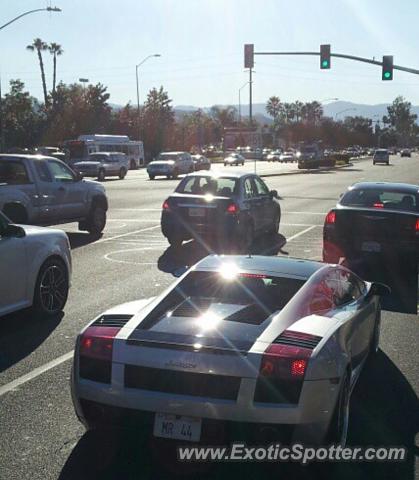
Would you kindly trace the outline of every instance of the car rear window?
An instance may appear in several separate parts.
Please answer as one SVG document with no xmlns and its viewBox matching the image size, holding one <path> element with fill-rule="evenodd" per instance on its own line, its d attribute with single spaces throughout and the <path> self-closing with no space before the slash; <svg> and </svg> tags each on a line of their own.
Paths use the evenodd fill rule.
<svg viewBox="0 0 419 480">
<path fill-rule="evenodd" d="M 369 208 L 376 208 L 391 209 L 415 212 L 419 212 L 419 199 L 418 194 L 415 194 L 404 191 L 396 190 L 388 190 L 384 191 L 379 189 L 355 189 L 346 193 L 341 199 L 340 203 L 345 206 Z"/>
<path fill-rule="evenodd" d="M 17 161 L 13 161 L 3 160 L 0 159 L 0 184 L 13 185 L 19 185 L 26 184 L 30 183 L 30 181 L 25 167 L 22 162 Z"/>
<path fill-rule="evenodd" d="M 193 176 L 185 177 L 178 186 L 176 190 L 177 193 L 187 194 L 202 195 L 210 194 L 218 196 L 231 196 L 237 193 L 238 183 L 237 178 L 225 177 L 218 177 L 216 178 L 208 176 L 197 176 Z"/>
<path fill-rule="evenodd" d="M 168 294 L 166 298 L 153 310 L 142 324 L 141 328 L 149 328 L 164 317 L 169 317 L 173 319 L 177 317 L 199 317 L 244 323 L 260 324 L 273 313 L 282 309 L 304 284 L 304 280 L 249 273 L 241 273 L 231 279 L 224 278 L 220 272 L 190 272 L 178 286 Z"/>
</svg>

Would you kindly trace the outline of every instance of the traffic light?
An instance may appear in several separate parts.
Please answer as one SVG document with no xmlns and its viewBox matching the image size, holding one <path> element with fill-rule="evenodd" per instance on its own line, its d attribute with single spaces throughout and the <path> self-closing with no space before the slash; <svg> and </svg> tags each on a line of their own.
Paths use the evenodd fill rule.
<svg viewBox="0 0 419 480">
<path fill-rule="evenodd" d="M 320 68 L 323 69 L 330 69 L 331 61 L 330 63 L 331 55 L 331 48 L 330 44 L 323 44 L 325 45 L 320 45 Z"/>
<path fill-rule="evenodd" d="M 245 44 L 244 47 L 244 67 L 247 68 L 253 68 L 254 66 L 254 44 Z"/>
<path fill-rule="evenodd" d="M 389 80 L 393 80 L 393 56 L 387 55 L 389 56 L 383 56 L 382 65 L 382 80 L 386 81 Z"/>
</svg>

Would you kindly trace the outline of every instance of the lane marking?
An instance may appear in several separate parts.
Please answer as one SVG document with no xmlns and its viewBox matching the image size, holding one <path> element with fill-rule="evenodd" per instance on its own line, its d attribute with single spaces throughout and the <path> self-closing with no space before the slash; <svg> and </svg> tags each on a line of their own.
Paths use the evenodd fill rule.
<svg viewBox="0 0 419 480">
<path fill-rule="evenodd" d="M 16 379 L 11 382 L 0 387 L 0 397 L 5 394 L 16 389 L 20 386 L 35 378 L 49 370 L 59 365 L 72 358 L 74 354 L 74 350 L 69 352 L 41 366 L 36 368 L 30 372 Z"/>
<path fill-rule="evenodd" d="M 108 237 L 86 245 L 87 246 L 96 245 L 102 243 L 120 238 L 126 237 L 127 236 L 152 230 L 160 227 L 160 225 L 156 225 L 149 227 L 129 232 L 123 233 L 125 234 L 120 234 L 112 237 Z"/>
<path fill-rule="evenodd" d="M 288 243 L 293 240 L 306 233 L 307 233 L 317 227 L 318 227 L 317 225 L 313 225 L 309 227 L 290 237 L 286 239 Z"/>
<path fill-rule="evenodd" d="M 329 212 L 307 212 L 289 211 L 283 211 L 282 213 L 283 215 L 290 214 L 295 214 L 312 215 L 325 215 Z"/>
</svg>

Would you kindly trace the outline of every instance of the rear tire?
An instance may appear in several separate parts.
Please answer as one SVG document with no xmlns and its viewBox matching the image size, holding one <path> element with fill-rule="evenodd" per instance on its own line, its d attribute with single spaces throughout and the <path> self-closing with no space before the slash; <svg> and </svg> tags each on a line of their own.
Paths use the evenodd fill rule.
<svg viewBox="0 0 419 480">
<path fill-rule="evenodd" d="M 63 261 L 58 258 L 51 258 L 42 265 L 38 274 L 34 292 L 33 303 L 33 309 L 36 314 L 47 316 L 52 316 L 62 311 L 66 303 L 68 295 L 69 287 L 68 274 L 67 269 Z"/>
<path fill-rule="evenodd" d="M 179 174 L 177 169 L 176 168 L 173 172 L 172 177 L 173 179 L 177 179 L 178 178 L 178 174 Z"/>
<path fill-rule="evenodd" d="M 104 181 L 105 179 L 105 171 L 104 169 L 100 169 L 98 173 L 98 180 L 100 181 Z"/>
<path fill-rule="evenodd" d="M 239 239 L 239 253 L 245 253 L 243 254 L 249 253 L 251 247 L 254 239 L 254 229 L 253 225 L 249 222 L 248 222 L 242 235 Z"/>
<path fill-rule="evenodd" d="M 123 168 L 121 168 L 119 172 L 119 177 L 121 180 L 124 179 L 127 173 L 125 169 Z"/>
<path fill-rule="evenodd" d="M 345 371 L 344 375 L 341 382 L 341 387 L 328 433 L 328 443 L 337 444 L 343 447 L 346 445 L 348 433 L 349 421 L 350 397 L 350 381 L 349 372 Z"/>
<path fill-rule="evenodd" d="M 270 233 L 274 234 L 274 235 L 278 233 L 279 232 L 280 222 L 280 211 L 275 218 L 272 228 L 270 229 Z"/>
<path fill-rule="evenodd" d="M 155 176 L 150 174 L 149 173 L 149 178 L 150 180 L 154 180 Z"/>
<path fill-rule="evenodd" d="M 370 346 L 369 356 L 372 357 L 378 353 L 379 349 L 380 330 L 381 328 L 381 307 L 379 307 L 379 308 L 376 315 L 374 327 L 373 334 L 371 341 Z"/>
</svg>

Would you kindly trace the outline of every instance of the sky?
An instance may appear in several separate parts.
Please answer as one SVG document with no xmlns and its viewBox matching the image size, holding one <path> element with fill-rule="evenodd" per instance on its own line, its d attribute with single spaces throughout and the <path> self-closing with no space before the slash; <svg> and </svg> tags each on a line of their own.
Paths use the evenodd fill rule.
<svg viewBox="0 0 419 480">
<path fill-rule="evenodd" d="M 62 9 L 61 13 L 40 12 L 26 16 L 0 31 L 0 70 L 3 94 L 7 90 L 10 79 L 20 78 L 34 97 L 42 98 L 41 76 L 36 54 L 24 49 L 36 36 L 47 42 L 60 43 L 65 53 L 58 58 L 57 79 L 67 83 L 78 82 L 78 78 L 88 78 L 91 83 L 101 82 L 108 87 L 111 102 L 117 104 L 136 103 L 135 65 L 149 55 L 156 53 L 162 57 L 148 59 L 139 69 L 141 104 L 150 88 L 162 85 L 175 105 L 210 106 L 216 104 L 238 104 L 239 89 L 249 80 L 243 62 L 243 47 L 245 43 L 253 43 L 256 51 L 319 51 L 320 44 L 330 43 L 332 52 L 351 54 L 381 60 L 382 55 L 394 55 L 394 64 L 419 68 L 418 48 L 419 44 L 419 0 L 249 0 L 0 0 L 0 26 L 26 10 L 56 5 Z M 391 102 L 397 95 L 402 95 L 415 105 L 419 105 L 419 76 L 396 71 L 392 82 L 381 81 L 381 67 L 332 58 L 330 70 L 320 70 L 318 57 L 264 56 L 255 58 L 253 103 L 264 103 L 271 95 L 278 95 L 282 101 L 326 101 L 331 98 L 360 103 L 374 104 Z M 52 88 L 52 57 L 47 51 L 44 55 L 48 89 Z M 241 90 L 242 105 L 248 101 L 248 86 Z"/>
</svg>

